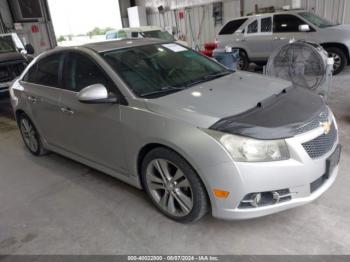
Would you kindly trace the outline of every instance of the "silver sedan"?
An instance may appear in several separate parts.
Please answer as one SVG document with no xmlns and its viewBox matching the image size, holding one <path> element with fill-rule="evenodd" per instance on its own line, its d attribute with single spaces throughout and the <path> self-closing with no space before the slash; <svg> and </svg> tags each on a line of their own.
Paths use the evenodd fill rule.
<svg viewBox="0 0 350 262">
<path fill-rule="evenodd" d="M 179 44 L 152 39 L 136 39 L 97 43 L 71 48 L 60 48 L 44 53 L 35 59 L 10 89 L 12 104 L 24 142 L 31 153 L 38 156 L 53 151 L 90 166 L 136 187 L 144 189 L 156 207 L 167 216 L 179 222 L 191 222 L 202 218 L 209 210 L 216 218 L 231 219 L 244 219 L 263 216 L 308 203 L 321 195 L 334 183 L 337 174 L 340 152 L 337 124 L 331 110 L 325 104 L 322 99 L 306 90 L 291 87 L 290 83 L 254 74 L 231 71 L 214 61 Z"/>
</svg>

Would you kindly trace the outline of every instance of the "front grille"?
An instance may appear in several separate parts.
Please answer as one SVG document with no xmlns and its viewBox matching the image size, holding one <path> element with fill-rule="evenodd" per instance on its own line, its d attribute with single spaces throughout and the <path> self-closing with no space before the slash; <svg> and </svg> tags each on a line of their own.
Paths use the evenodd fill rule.
<svg viewBox="0 0 350 262">
<path fill-rule="evenodd" d="M 327 107 L 321 114 L 308 123 L 296 129 L 297 133 L 298 134 L 302 134 L 317 128 L 320 126 L 320 123 L 329 121 L 330 113 Z"/>
<path fill-rule="evenodd" d="M 16 64 L 8 65 L 4 66 L 0 66 L 0 83 L 7 82 L 11 81 L 17 77 L 22 73 L 25 68 L 25 66 L 23 63 L 20 63 Z"/>
<path fill-rule="evenodd" d="M 335 127 L 334 122 L 331 127 L 330 133 L 322 135 L 310 141 L 303 144 L 304 149 L 305 149 L 309 156 L 313 159 L 318 158 L 326 154 L 333 148 L 335 143 L 337 139 L 337 131 Z"/>
</svg>

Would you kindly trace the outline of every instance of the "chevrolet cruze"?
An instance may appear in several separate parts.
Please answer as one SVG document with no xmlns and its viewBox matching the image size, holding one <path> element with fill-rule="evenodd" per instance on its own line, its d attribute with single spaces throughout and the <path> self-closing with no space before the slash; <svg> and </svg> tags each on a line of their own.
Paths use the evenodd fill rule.
<svg viewBox="0 0 350 262">
<path fill-rule="evenodd" d="M 179 222 L 189 222 L 198 220 L 210 210 L 214 217 L 225 219 L 245 219 L 263 216 L 308 203 L 316 199 L 332 185 L 336 178 L 341 150 L 338 139 L 338 129 L 333 113 L 320 97 L 307 90 L 295 88 L 288 82 L 254 74 L 231 71 L 214 61 L 190 49 L 175 43 L 152 39 L 135 39 L 90 44 L 78 47 L 54 49 L 36 57 L 10 89 L 12 104 L 25 145 L 31 153 L 38 156 L 53 151 L 85 164 L 139 188 L 144 189 L 156 207 L 167 216 Z"/>
</svg>

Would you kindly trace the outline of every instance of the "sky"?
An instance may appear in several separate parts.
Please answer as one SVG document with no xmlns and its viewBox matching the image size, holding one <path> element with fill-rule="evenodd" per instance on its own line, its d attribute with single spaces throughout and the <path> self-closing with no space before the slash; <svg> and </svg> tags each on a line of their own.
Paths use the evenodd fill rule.
<svg viewBox="0 0 350 262">
<path fill-rule="evenodd" d="M 107 27 L 111 27 L 117 29 L 122 28 L 119 6 L 119 0 L 48 0 L 56 36 L 72 34 L 84 34 L 96 27 L 104 28 Z"/>
</svg>

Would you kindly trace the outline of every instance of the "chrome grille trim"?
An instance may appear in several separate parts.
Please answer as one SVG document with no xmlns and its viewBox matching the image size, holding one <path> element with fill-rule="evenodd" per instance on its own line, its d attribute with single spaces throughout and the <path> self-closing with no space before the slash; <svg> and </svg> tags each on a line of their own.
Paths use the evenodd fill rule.
<svg viewBox="0 0 350 262">
<path fill-rule="evenodd" d="M 321 122 L 326 122 L 330 120 L 331 114 L 329 109 L 327 108 L 322 112 L 321 112 L 319 116 L 318 116 L 308 123 L 298 128 L 297 129 L 297 134 L 302 134 L 313 130 L 319 127 Z"/>
<path fill-rule="evenodd" d="M 328 134 L 324 134 L 312 140 L 302 144 L 304 148 L 308 154 L 312 159 L 315 159 L 323 156 L 329 152 L 331 151 L 335 144 L 337 139 L 337 130 L 334 123 L 332 123 L 331 129 L 329 133 Z"/>
</svg>

